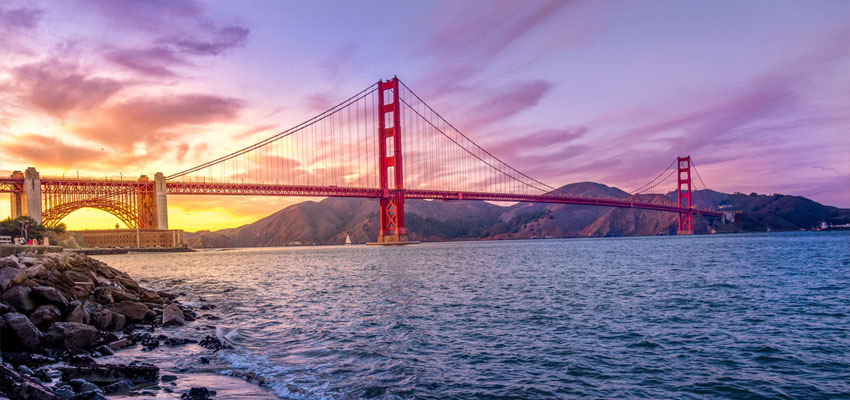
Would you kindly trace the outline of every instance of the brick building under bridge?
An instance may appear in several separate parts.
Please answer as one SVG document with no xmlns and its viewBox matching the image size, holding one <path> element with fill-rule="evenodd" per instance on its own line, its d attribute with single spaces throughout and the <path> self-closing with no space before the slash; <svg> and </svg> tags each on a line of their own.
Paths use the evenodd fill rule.
<svg viewBox="0 0 850 400">
<path fill-rule="evenodd" d="M 169 248 L 178 248 L 186 246 L 183 230 L 133 229 L 107 229 L 103 230 L 91 230 L 73 231 L 73 233 L 79 235 L 85 241 L 87 246 L 92 247 L 106 248 L 117 247 L 131 247 L 150 248 L 154 247 Z"/>
</svg>

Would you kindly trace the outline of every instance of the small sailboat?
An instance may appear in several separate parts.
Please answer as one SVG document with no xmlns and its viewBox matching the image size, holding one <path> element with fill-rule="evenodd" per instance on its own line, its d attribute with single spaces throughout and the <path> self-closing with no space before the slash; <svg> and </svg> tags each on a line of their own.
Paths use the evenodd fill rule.
<svg viewBox="0 0 850 400">
<path fill-rule="evenodd" d="M 345 245 L 350 245 L 352 244 L 351 239 L 349 234 L 347 232 L 345 243 Z"/>
</svg>

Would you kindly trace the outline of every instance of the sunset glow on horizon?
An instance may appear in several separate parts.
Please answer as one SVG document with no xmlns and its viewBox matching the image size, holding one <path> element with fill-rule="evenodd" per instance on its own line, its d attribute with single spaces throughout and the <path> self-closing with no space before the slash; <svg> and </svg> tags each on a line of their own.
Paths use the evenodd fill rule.
<svg viewBox="0 0 850 400">
<path fill-rule="evenodd" d="M 804 196 L 828 205 L 850 208 L 850 3 L 845 1 L 605 2 L 562 1 L 504 2 L 484 8 L 472 0 L 432 3 L 362 2 L 278 2 L 85 0 L 62 2 L 11 0 L 0 5 L 0 175 L 35 166 L 43 176 L 137 177 L 175 173 L 243 148 L 300 123 L 380 80 L 398 76 L 468 137 L 519 170 L 554 187 L 590 180 L 628 190 L 647 182 L 677 156 L 692 156 L 709 188 L 725 192 L 779 193 Z M 319 198 L 187 196 L 168 196 L 169 227 L 191 231 L 235 227 L 250 223 L 289 205 Z M 62 220 L 72 229 L 109 229 L 120 221 L 104 211 L 83 208 Z M 10 215 L 9 195 L 0 195 L 0 220 Z"/>
</svg>

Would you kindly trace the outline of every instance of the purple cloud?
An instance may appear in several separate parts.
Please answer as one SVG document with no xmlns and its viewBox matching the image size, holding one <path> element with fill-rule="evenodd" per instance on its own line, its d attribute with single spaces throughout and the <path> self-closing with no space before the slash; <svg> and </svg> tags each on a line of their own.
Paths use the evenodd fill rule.
<svg viewBox="0 0 850 400">
<path fill-rule="evenodd" d="M 201 17 L 204 12 L 204 7 L 199 1 L 191 0 L 148 0 L 144 1 L 126 0 L 85 0 L 84 2 L 89 4 L 90 8 L 102 14 L 108 22 L 113 23 L 123 28 L 130 27 L 147 31 L 160 32 L 164 29 L 171 29 L 175 24 L 183 20 L 193 20 Z"/>
<path fill-rule="evenodd" d="M 12 9 L 0 9 L 0 29 L 9 33 L 13 31 L 27 30 L 35 28 L 45 12 L 43 10 L 31 8 L 14 8 Z"/>
<path fill-rule="evenodd" d="M 529 151 L 535 151 L 545 153 L 542 157 L 549 157 L 550 155 L 547 150 L 554 148 L 561 147 L 571 142 L 584 136 L 588 132 L 588 128 L 583 126 L 560 129 L 546 129 L 529 134 L 511 138 L 507 140 L 488 146 L 488 150 L 495 154 L 520 154 Z"/>
<path fill-rule="evenodd" d="M 172 45 L 181 52 L 196 55 L 218 55 L 230 49 L 244 45 L 250 31 L 249 29 L 237 26 L 227 26 L 220 28 L 211 27 L 209 37 L 179 38 L 174 38 L 161 41 Z"/>
<path fill-rule="evenodd" d="M 507 88 L 490 94 L 490 96 L 486 96 L 484 101 L 475 106 L 471 113 L 474 117 L 468 120 L 466 126 L 471 132 L 509 118 L 529 108 L 536 106 L 539 102 L 554 86 L 553 84 L 542 80 L 516 83 Z"/>
<path fill-rule="evenodd" d="M 172 70 L 173 66 L 188 65 L 186 61 L 169 48 L 161 46 L 142 49 L 118 49 L 107 51 L 104 57 L 111 62 L 142 74 L 157 77 L 171 77 L 176 75 Z"/>
</svg>

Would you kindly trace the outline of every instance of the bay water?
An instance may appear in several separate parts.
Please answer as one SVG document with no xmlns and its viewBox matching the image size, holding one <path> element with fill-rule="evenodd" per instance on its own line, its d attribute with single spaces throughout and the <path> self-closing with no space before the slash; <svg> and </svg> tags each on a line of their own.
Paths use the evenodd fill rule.
<svg viewBox="0 0 850 400">
<path fill-rule="evenodd" d="M 802 399 L 850 398 L 850 232 L 798 232 L 788 233 L 436 243 L 399 247 L 335 246 L 236 249 L 178 253 L 150 253 L 96 256 L 153 288 L 184 293 L 181 302 L 198 307 L 213 303 L 217 308 L 198 312 L 202 318 L 183 327 L 162 329 L 167 335 L 198 339 L 213 333 L 233 346 L 214 354 L 198 346 L 131 352 L 132 358 L 152 362 L 190 381 L 200 376 L 222 377 L 199 382 L 223 386 L 225 398 L 348 399 L 364 398 L 479 399 L 617 398 Z M 232 380 L 260 382 L 249 391 Z"/>
</svg>

